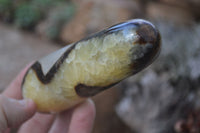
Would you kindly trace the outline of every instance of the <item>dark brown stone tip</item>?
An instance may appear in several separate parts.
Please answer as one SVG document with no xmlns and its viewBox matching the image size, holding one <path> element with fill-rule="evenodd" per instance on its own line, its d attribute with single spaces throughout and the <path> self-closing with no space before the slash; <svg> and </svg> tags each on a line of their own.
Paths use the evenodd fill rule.
<svg viewBox="0 0 200 133">
<path fill-rule="evenodd" d="M 159 36 L 159 34 L 157 30 L 150 24 L 146 23 L 142 23 L 144 24 L 139 25 L 139 27 L 136 32 L 138 34 L 139 38 L 137 42 L 135 42 L 142 45 L 144 44 L 151 43 L 149 44 L 154 44 L 156 43 L 158 39 L 161 39 L 157 36 Z"/>
<path fill-rule="evenodd" d="M 139 59 L 133 61 L 132 67 L 134 71 L 133 70 L 133 74 L 134 74 L 140 71 L 146 67 L 154 61 L 159 54 L 161 49 L 161 37 L 159 31 L 150 23 L 146 21 L 139 21 L 141 22 L 137 24 L 138 28 L 137 28 L 136 32 L 139 37 L 138 40 L 133 44 L 138 44 L 143 46 L 144 50 L 140 52 L 143 52 L 143 56 L 141 58 L 137 58 Z"/>
</svg>

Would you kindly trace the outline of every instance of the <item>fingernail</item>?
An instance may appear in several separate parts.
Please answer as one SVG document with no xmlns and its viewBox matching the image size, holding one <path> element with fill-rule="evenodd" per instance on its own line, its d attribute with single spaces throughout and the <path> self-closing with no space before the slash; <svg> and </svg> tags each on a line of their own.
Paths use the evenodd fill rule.
<svg viewBox="0 0 200 133">
<path fill-rule="evenodd" d="M 87 101 L 91 104 L 95 106 L 95 105 L 94 101 L 90 98 L 88 98 Z"/>
<path fill-rule="evenodd" d="M 33 100 L 29 99 L 22 99 L 24 100 L 20 100 L 19 103 L 23 106 L 24 106 L 28 107 L 33 105 L 34 104 Z"/>
<path fill-rule="evenodd" d="M 26 99 L 27 103 L 26 101 L 26 105 L 27 107 L 31 107 L 35 106 L 35 105 L 34 101 L 30 99 Z"/>
<path fill-rule="evenodd" d="M 19 103 L 20 104 L 23 106 L 27 106 L 28 100 L 29 99 L 23 99 L 25 100 L 20 100 Z"/>
</svg>

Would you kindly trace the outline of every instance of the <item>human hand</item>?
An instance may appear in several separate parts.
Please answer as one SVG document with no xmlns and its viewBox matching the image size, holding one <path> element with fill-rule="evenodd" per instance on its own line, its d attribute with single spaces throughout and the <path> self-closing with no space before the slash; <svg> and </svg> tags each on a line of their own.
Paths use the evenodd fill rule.
<svg viewBox="0 0 200 133">
<path fill-rule="evenodd" d="M 92 100 L 89 99 L 85 102 L 69 110 L 62 112 L 58 114 L 48 114 L 36 113 L 36 106 L 34 102 L 32 100 L 28 99 L 23 99 L 22 101 L 21 88 L 21 84 L 24 76 L 29 66 L 27 66 L 17 77 L 1 95 L 0 93 L 0 133 L 9 133 L 11 128 L 14 127 L 19 127 L 18 133 L 23 133 L 59 133 L 89 133 L 91 132 L 95 116 L 95 107 L 92 101 Z"/>
</svg>

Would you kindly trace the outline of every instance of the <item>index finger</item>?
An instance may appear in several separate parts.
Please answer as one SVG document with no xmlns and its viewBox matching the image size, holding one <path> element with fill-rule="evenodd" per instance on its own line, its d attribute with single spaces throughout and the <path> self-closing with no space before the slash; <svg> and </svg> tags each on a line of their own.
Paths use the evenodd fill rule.
<svg viewBox="0 0 200 133">
<path fill-rule="evenodd" d="M 33 63 L 31 63 L 25 67 L 17 76 L 4 91 L 3 94 L 4 95 L 11 98 L 18 99 L 22 99 L 22 94 L 21 85 L 23 81 L 23 79 L 26 73 L 29 68 Z"/>
</svg>

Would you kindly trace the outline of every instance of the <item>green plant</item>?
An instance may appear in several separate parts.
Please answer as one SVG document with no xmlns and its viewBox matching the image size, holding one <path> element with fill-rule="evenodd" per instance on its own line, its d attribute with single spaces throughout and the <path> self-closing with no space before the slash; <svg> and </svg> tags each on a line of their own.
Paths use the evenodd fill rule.
<svg viewBox="0 0 200 133">
<path fill-rule="evenodd" d="M 13 5 L 12 7 L 13 3 L 12 2 L 14 1 L 10 0 L 0 0 L 0 17 L 4 19 L 10 19 L 12 10 L 13 10 Z"/>
<path fill-rule="evenodd" d="M 32 0 L 32 2 L 31 3 L 36 6 L 42 10 L 46 11 L 47 10 L 51 8 L 51 7 L 56 5 L 56 4 L 64 1 L 66 0 Z"/>
<path fill-rule="evenodd" d="M 46 29 L 46 36 L 49 38 L 53 39 L 57 39 L 60 33 L 61 29 L 65 23 L 66 23 L 71 19 L 75 12 L 75 6 L 73 4 L 69 3 L 68 4 L 64 3 L 61 3 L 58 5 L 57 6 L 49 17 L 50 21 L 50 23 Z"/>
<path fill-rule="evenodd" d="M 9 10 L 12 6 L 12 0 L 0 0 L 0 13 L 3 13 Z"/>
<path fill-rule="evenodd" d="M 21 5 L 16 9 L 15 16 L 15 24 L 20 27 L 23 28 L 30 28 L 32 29 L 37 23 L 40 19 L 41 19 L 42 15 L 41 11 L 39 10 L 38 9 L 36 6 L 26 3 Z"/>
</svg>

